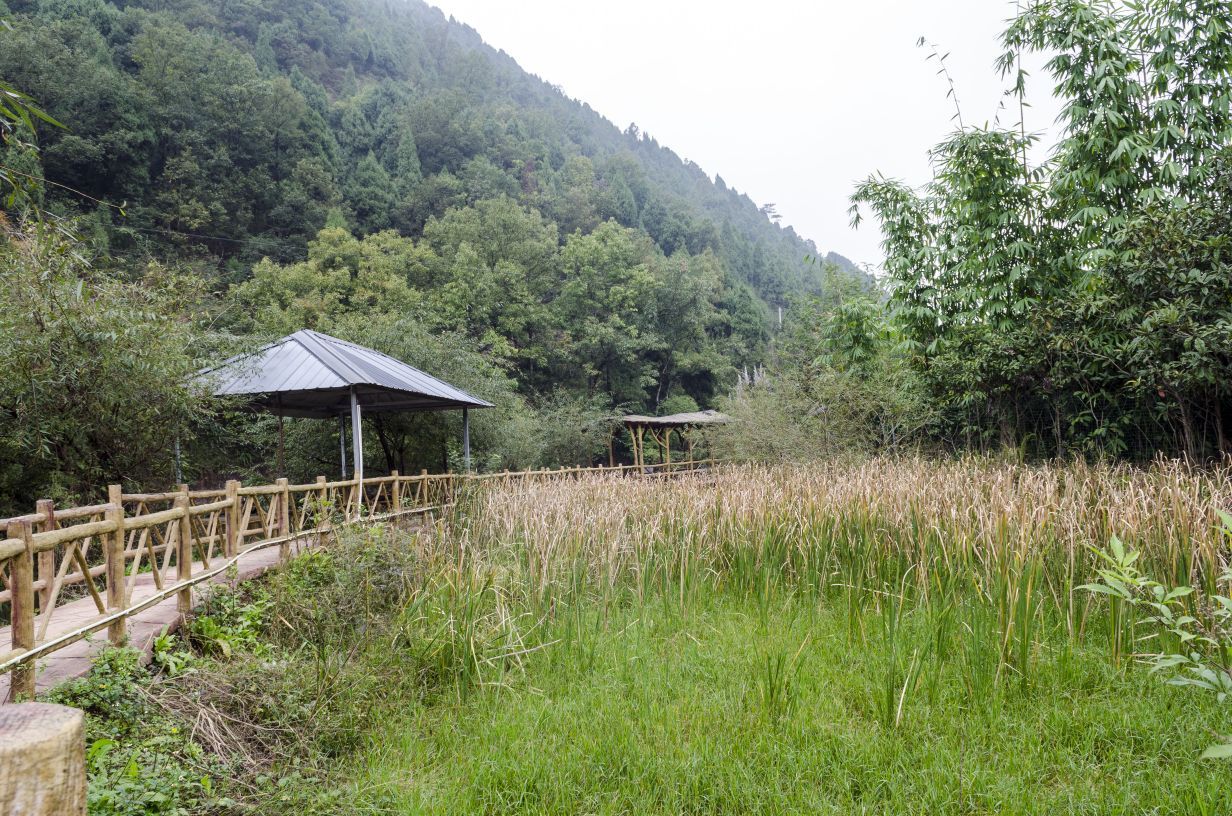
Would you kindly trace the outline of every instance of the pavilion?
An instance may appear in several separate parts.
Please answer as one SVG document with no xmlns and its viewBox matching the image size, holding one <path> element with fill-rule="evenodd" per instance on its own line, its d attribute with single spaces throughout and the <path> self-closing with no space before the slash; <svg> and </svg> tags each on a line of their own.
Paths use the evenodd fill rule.
<svg viewBox="0 0 1232 816">
<path fill-rule="evenodd" d="M 648 433 L 659 448 L 662 461 L 670 467 L 671 463 L 671 436 L 673 432 L 677 433 L 686 446 L 688 463 L 693 461 L 693 439 L 689 432 L 697 427 L 727 424 L 731 420 L 729 416 L 713 410 L 706 410 L 655 417 L 639 415 L 628 415 L 623 418 L 623 423 L 629 431 L 635 466 L 642 468 L 646 467 L 645 456 L 645 435 Z"/>
<path fill-rule="evenodd" d="M 465 470 L 470 471 L 469 409 L 493 407 L 489 403 L 385 354 L 316 331 L 301 330 L 249 353 L 237 356 L 199 374 L 216 396 L 240 398 L 254 409 L 277 414 L 280 428 L 279 459 L 282 467 L 282 417 L 339 418 L 343 479 L 346 475 L 345 422 L 350 415 L 354 477 L 363 479 L 362 413 L 367 412 L 419 412 L 461 409 L 463 417 L 463 457 Z"/>
</svg>

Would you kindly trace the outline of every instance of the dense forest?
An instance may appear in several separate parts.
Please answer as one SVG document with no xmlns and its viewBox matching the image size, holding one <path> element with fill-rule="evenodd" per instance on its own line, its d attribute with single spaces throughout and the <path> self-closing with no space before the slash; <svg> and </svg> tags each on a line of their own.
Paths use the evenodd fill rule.
<svg viewBox="0 0 1232 816">
<path fill-rule="evenodd" d="M 214 479 L 233 456 L 268 462 L 269 427 L 227 415 L 158 385 L 236 348 L 307 326 L 375 346 L 468 387 L 502 406 L 478 419 L 477 440 L 484 466 L 508 467 L 589 459 L 606 440 L 605 418 L 624 409 L 650 412 L 713 406 L 743 370 L 766 362 L 775 308 L 804 293 L 819 293 L 827 265 L 864 279 L 845 258 L 820 252 L 776 216 L 631 125 L 623 131 L 483 43 L 476 32 L 416 0 L 276 0 L 110 2 L 103 0 L 0 1 L 0 80 L 28 95 L 55 123 L 34 118 L 31 136 L 7 141 L 2 163 L 28 203 L 62 228 L 9 251 L 15 309 L 27 323 L 43 309 L 58 338 L 12 326 L 9 360 L 28 387 L 54 364 L 56 389 L 8 386 L 5 440 L 13 452 L 34 451 L 10 492 L 59 486 L 71 493 L 103 479 L 167 480 L 166 455 L 155 469 L 147 452 L 166 450 L 172 429 L 185 437 L 190 477 Z M 447 418 L 378 421 L 384 467 L 446 467 L 443 444 L 457 435 Z M 306 475 L 328 468 L 330 429 L 291 427 L 291 468 Z M 81 321 L 121 329 L 121 340 L 91 352 Z M 144 382 L 140 410 L 127 392 L 96 393 L 119 374 Z M 129 452 L 116 450 L 113 439 L 140 440 Z M 68 319 L 61 297 L 81 311 Z M 13 229 L 32 228 L 15 213 Z M 90 283 L 80 303 L 74 286 Z"/>
</svg>

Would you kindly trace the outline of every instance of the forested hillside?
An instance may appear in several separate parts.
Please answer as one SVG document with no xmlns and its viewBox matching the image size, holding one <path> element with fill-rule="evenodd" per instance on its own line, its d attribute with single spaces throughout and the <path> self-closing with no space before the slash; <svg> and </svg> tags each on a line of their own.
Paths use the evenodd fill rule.
<svg viewBox="0 0 1232 816">
<path fill-rule="evenodd" d="M 48 203 L 74 212 L 88 211 L 113 254 L 208 256 L 230 262 L 234 278 L 259 259 L 303 260 L 306 245 L 336 210 L 356 235 L 391 229 L 418 236 L 429 220 L 455 208 L 504 197 L 543 216 L 563 236 L 590 232 L 608 219 L 647 234 L 665 255 L 712 253 L 721 260 L 733 298 L 746 282 L 766 302 L 781 304 L 793 292 L 817 287 L 817 273 L 804 260 L 818 251 L 751 201 L 631 125 L 624 133 L 594 111 L 520 69 L 511 58 L 486 46 L 475 31 L 414 0 L 276 0 L 272 2 L 107 2 L 103 0 L 9 0 L 6 15 L 14 26 L 0 42 L 0 76 L 41 102 L 67 129 L 42 129 L 42 168 L 48 179 L 126 209 L 123 215 L 58 188 L 47 189 Z"/>
<path fill-rule="evenodd" d="M 477 440 L 506 420 L 593 430 L 562 453 L 546 437 L 517 450 L 486 451 L 491 464 L 517 465 L 560 456 L 586 459 L 599 436 L 594 419 L 621 410 L 654 411 L 712 405 L 735 381 L 737 371 L 764 362 L 777 306 L 800 294 L 820 292 L 824 266 L 861 276 L 841 257 L 820 252 L 776 216 L 631 125 L 624 131 L 484 44 L 477 33 L 418 0 L 152 0 L 132 3 L 101 0 L 0 0 L 0 80 L 25 93 L 64 127 L 36 120 L 35 134 L 6 143 L 3 164 L 27 185 L 29 205 L 71 227 L 69 262 L 57 279 L 71 296 L 74 281 L 108 279 L 147 309 L 195 327 L 180 369 L 207 362 L 223 350 L 306 326 L 369 343 L 505 401 L 504 420 L 481 419 Z M 438 418 L 383 442 L 388 465 L 440 465 L 445 430 Z M 60 438 L 45 428 L 47 416 L 70 408 L 45 405 L 14 421 L 45 448 Z M 190 411 L 163 422 L 210 436 L 200 417 Z M 118 468 L 136 477 L 141 463 L 120 464 L 95 461 L 97 475 Z M 93 451 L 106 444 L 83 439 L 72 447 Z M 62 450 L 51 467 L 83 456 Z M 81 376 L 93 382 L 98 363 L 82 366 Z M 305 453 L 304 469 L 320 470 L 320 462 Z M 35 286 L 31 302 L 47 304 Z M 171 298 L 148 303 L 152 291 Z M 33 405 L 28 394 L 8 401 Z"/>
</svg>

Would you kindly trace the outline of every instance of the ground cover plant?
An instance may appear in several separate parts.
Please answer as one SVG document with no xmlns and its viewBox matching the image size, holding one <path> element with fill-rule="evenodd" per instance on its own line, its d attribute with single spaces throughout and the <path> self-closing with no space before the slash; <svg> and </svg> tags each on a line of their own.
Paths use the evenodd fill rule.
<svg viewBox="0 0 1232 816">
<path fill-rule="evenodd" d="M 414 616 L 402 620 L 410 642 L 449 630 L 458 670 L 432 694 L 382 726 L 349 770 L 353 808 L 394 813 L 1225 813 L 1232 805 L 1232 766 L 1202 754 L 1231 725 L 1223 702 L 1168 683 L 1141 660 L 1157 649 L 1148 617 L 1081 586 L 1107 564 L 1097 552 L 1115 537 L 1133 544 L 1143 571 L 1198 588 L 1189 612 L 1202 619 L 1210 610 L 1202 599 L 1222 576 L 1228 553 L 1217 512 L 1232 496 L 1227 473 L 1163 463 L 1149 469 L 1081 465 L 1036 467 L 971 459 L 945 463 L 909 460 L 770 469 L 740 468 L 681 483 L 604 479 L 498 488 L 475 495 L 442 541 L 458 558 L 447 576 L 426 584 Z"/>
<path fill-rule="evenodd" d="M 1078 464 L 1033 467 L 968 457 L 948 462 L 908 459 L 791 467 L 727 467 L 679 481 L 596 476 L 542 483 L 491 482 L 464 492 L 453 515 L 415 529 L 358 531 L 294 562 L 266 584 L 211 599 L 185 634 L 196 650 L 186 666 L 163 653 L 150 695 L 208 760 L 230 769 L 189 790 L 192 813 L 1099 813 L 1221 814 L 1232 808 L 1232 762 L 1204 756 L 1232 730 L 1223 697 L 1180 684 L 1196 665 L 1227 674 L 1219 638 L 1186 640 L 1193 663 L 1167 665 L 1178 641 L 1163 636 L 1147 581 L 1193 588 L 1166 601 L 1176 622 L 1204 636 L 1220 632 L 1229 544 L 1218 514 L 1232 499 L 1232 470 L 1159 463 L 1146 469 Z M 1127 562 L 1144 578 L 1132 604 L 1091 588 L 1123 574 Z"/>
</svg>

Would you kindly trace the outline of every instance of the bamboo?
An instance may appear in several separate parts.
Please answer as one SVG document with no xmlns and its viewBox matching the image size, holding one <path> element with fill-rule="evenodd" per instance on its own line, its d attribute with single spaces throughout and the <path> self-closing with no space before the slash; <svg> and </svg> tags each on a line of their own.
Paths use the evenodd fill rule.
<svg viewBox="0 0 1232 816">
<path fill-rule="evenodd" d="M 18 538 L 25 543 L 24 551 L 10 560 L 9 584 L 12 595 L 11 606 L 11 647 L 14 651 L 33 649 L 35 645 L 34 626 L 33 555 L 31 522 L 25 521 L 9 524 L 7 533 L 10 538 Z M 12 673 L 8 701 L 33 697 L 35 690 L 35 676 L 36 668 L 33 660 L 29 659 L 17 664 Z"/>
<path fill-rule="evenodd" d="M 109 485 L 110 508 L 108 512 L 108 520 L 115 524 L 115 530 L 106 537 L 105 546 L 106 581 L 108 608 L 112 611 L 122 610 L 127 604 L 125 585 L 125 544 L 124 511 L 121 499 L 121 485 Z M 127 636 L 125 619 L 119 618 L 108 627 L 108 638 L 112 644 L 118 646 L 124 643 Z"/>
</svg>

